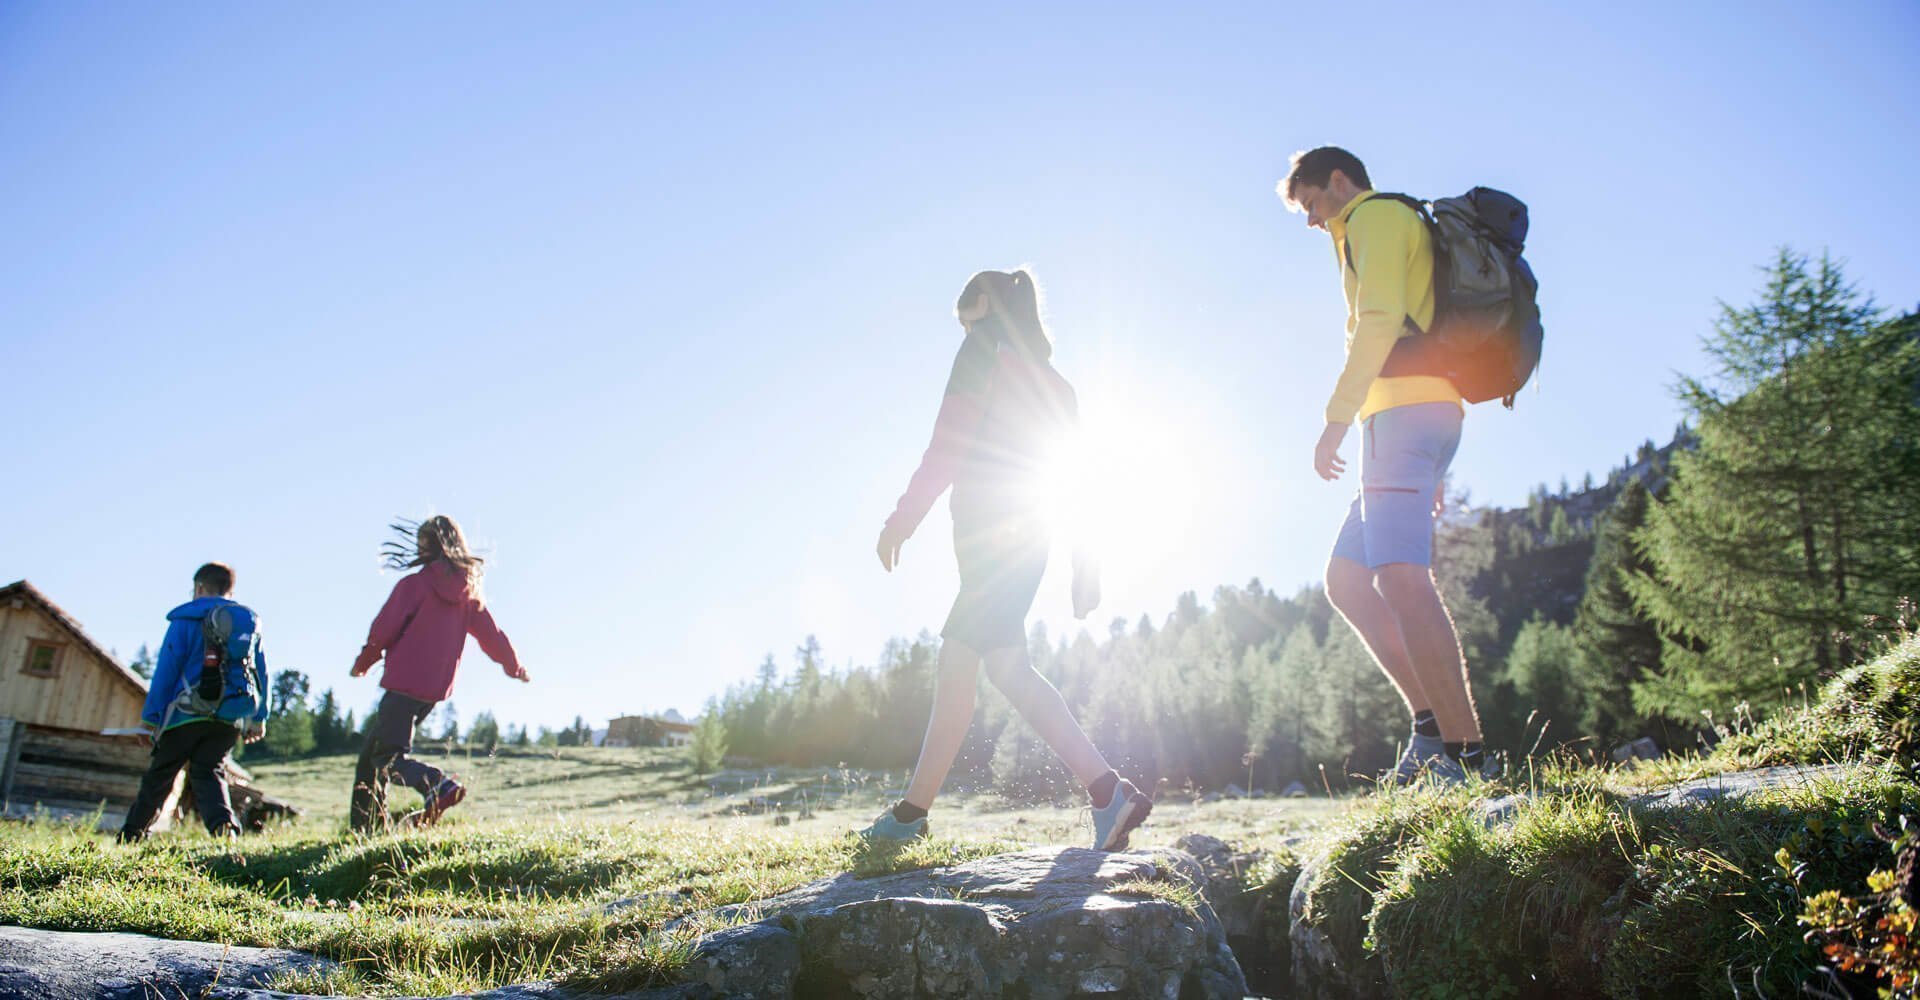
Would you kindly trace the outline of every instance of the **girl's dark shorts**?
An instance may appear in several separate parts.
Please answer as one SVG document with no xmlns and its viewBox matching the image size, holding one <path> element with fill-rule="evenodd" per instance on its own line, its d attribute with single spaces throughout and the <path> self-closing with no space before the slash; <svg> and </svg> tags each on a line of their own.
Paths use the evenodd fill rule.
<svg viewBox="0 0 1920 1000">
<path fill-rule="evenodd" d="M 1045 526 L 1038 517 L 1014 517 L 980 521 L 955 519 L 955 546 L 961 580 L 960 591 L 941 632 L 942 638 L 960 642 L 982 655 L 1001 649 L 1025 647 L 1027 617 L 1047 564 L 1050 545 Z"/>
</svg>

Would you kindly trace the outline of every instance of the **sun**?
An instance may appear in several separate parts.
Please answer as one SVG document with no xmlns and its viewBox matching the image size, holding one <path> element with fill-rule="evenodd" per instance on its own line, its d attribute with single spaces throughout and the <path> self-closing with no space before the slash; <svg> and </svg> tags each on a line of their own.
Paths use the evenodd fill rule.
<svg viewBox="0 0 1920 1000">
<path fill-rule="evenodd" d="M 1149 575 L 1189 545 L 1207 479 L 1197 457 L 1205 449 L 1195 429 L 1181 415 L 1192 411 L 1145 385 L 1106 377 L 1080 387 L 1080 418 L 1076 429 L 1051 442 L 1040 492 L 1056 539 L 1096 558 L 1110 574 L 1136 578 Z"/>
</svg>

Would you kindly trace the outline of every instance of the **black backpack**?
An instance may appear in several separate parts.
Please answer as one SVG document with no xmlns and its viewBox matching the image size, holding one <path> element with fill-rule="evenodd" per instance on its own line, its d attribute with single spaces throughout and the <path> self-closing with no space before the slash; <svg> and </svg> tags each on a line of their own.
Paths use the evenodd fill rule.
<svg viewBox="0 0 1920 1000">
<path fill-rule="evenodd" d="M 1477 186 L 1461 196 L 1437 200 L 1430 205 L 1408 195 L 1381 193 L 1369 197 L 1393 200 L 1413 210 L 1427 226 L 1433 245 L 1435 312 L 1431 330 L 1422 330 L 1410 315 L 1405 321 L 1416 335 L 1399 339 L 1381 370 L 1381 376 L 1433 375 L 1447 378 L 1470 404 L 1499 398 L 1508 409 L 1539 363 L 1543 338 L 1535 276 L 1522 255 L 1529 224 L 1527 205 L 1507 193 Z"/>
</svg>

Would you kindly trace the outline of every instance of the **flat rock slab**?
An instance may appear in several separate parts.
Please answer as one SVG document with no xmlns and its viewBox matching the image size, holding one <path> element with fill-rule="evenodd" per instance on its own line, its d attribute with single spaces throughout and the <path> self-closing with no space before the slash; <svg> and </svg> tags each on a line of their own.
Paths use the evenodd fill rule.
<svg viewBox="0 0 1920 1000">
<path fill-rule="evenodd" d="M 328 966 L 324 960 L 299 952 L 168 940 L 135 934 L 63 932 L 0 926 L 0 998 L 27 1000 L 146 1000 L 183 997 L 230 998 L 252 993 L 283 971 Z"/>
<path fill-rule="evenodd" d="M 1848 768 L 1844 763 L 1814 766 L 1779 766 L 1727 773 L 1692 780 L 1636 796 L 1632 800 L 1635 804 L 1663 808 L 1700 805 L 1727 798 L 1736 799 L 1777 788 L 1799 786 L 1840 777 Z"/>
<path fill-rule="evenodd" d="M 873 997 L 1242 997 L 1246 987 L 1218 919 L 1201 894 L 1207 881 L 1197 862 L 1182 852 L 1160 849 L 1114 854 L 1075 848 L 1047 848 L 981 859 L 964 865 L 862 879 L 847 874 L 824 879 L 776 897 L 717 911 L 716 917 L 753 923 L 704 940 L 692 965 L 689 985 L 724 995 Z M 1183 900 L 1161 898 L 1143 887 L 1154 883 Z"/>
</svg>

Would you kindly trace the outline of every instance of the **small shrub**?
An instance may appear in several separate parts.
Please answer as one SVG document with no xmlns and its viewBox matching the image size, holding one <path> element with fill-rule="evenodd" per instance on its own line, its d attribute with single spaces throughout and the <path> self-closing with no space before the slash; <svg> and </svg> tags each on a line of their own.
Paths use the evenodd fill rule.
<svg viewBox="0 0 1920 1000">
<path fill-rule="evenodd" d="M 1920 977 L 1920 870 L 1920 834 L 1903 814 L 1900 834 L 1894 837 L 1882 829 L 1875 833 L 1891 843 L 1895 860 L 1894 869 L 1877 868 L 1866 877 L 1867 895 L 1847 896 L 1838 889 L 1827 889 L 1808 898 L 1798 921 L 1811 929 L 1808 937 L 1834 965 L 1835 978 L 1868 979 L 1884 984 L 1879 995 L 1902 1000 L 1914 997 Z M 1791 856 L 1783 847 L 1781 863 L 1792 875 Z"/>
</svg>

